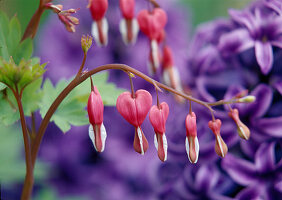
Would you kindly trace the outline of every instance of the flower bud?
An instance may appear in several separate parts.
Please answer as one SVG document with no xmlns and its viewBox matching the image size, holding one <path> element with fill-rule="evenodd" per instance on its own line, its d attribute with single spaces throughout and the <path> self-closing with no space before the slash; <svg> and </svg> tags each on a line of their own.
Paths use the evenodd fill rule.
<svg viewBox="0 0 282 200">
<path fill-rule="evenodd" d="M 150 121 L 153 127 L 155 132 L 154 141 L 155 146 L 158 152 L 158 156 L 161 161 L 166 161 L 167 157 L 167 140 L 165 134 L 165 126 L 166 122 L 169 112 L 169 107 L 167 103 L 163 102 L 158 106 L 154 106 L 150 109 L 149 116 Z"/>
<path fill-rule="evenodd" d="M 135 98 L 133 98 L 131 93 L 129 92 L 125 92 L 120 95 L 117 99 L 116 106 L 118 111 L 124 118 L 126 120 L 135 127 L 135 131 L 134 144 L 133 144 L 135 151 L 143 155 L 147 150 L 148 148 L 148 142 L 141 128 L 141 126 L 147 115 L 149 111 L 152 104 L 152 97 L 150 93 L 145 90 L 137 90 L 135 94 Z"/>
<path fill-rule="evenodd" d="M 246 140 L 248 140 L 250 136 L 250 131 L 248 127 L 243 123 L 241 121 L 239 117 L 239 113 L 238 109 L 232 109 L 228 114 L 234 121 L 236 123 L 238 135 L 242 138 Z"/>
<path fill-rule="evenodd" d="M 219 156 L 223 157 L 227 154 L 228 150 L 228 148 L 226 144 L 223 140 L 220 134 L 221 122 L 219 119 L 214 120 L 216 121 L 209 121 L 208 125 L 210 129 L 211 129 L 214 134 L 216 138 L 215 151 Z"/>
<path fill-rule="evenodd" d="M 249 95 L 244 97 L 243 97 L 238 100 L 239 103 L 251 103 L 255 101 L 256 99 L 256 97 L 251 95 Z"/>
<path fill-rule="evenodd" d="M 92 44 L 92 37 L 88 35 L 87 36 L 83 35 L 81 38 L 81 46 L 85 54 L 87 51 L 88 51 Z"/>
<path fill-rule="evenodd" d="M 197 136 L 197 129 L 196 120 L 196 116 L 194 112 L 190 113 L 192 114 L 189 113 L 186 118 L 185 122 L 186 128 L 186 141 L 185 143 L 186 147 L 186 151 L 190 162 L 195 164 L 196 162 L 197 164 L 199 153 L 199 144 Z"/>
</svg>

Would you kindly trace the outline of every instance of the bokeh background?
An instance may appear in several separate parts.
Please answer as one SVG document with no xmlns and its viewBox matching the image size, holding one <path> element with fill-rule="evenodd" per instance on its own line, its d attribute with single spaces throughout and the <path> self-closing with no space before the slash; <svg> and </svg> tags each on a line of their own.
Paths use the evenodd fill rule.
<svg viewBox="0 0 282 200">
<path fill-rule="evenodd" d="M 281 88 L 271 80 L 282 80 L 281 49 L 273 47 L 274 59 L 273 69 L 267 76 L 261 73 L 252 49 L 237 53 L 231 51 L 231 56 L 224 57 L 217 47 L 220 37 L 242 27 L 230 19 L 228 8 L 242 9 L 248 6 L 252 1 L 240 0 L 159 0 L 160 5 L 168 12 L 167 42 L 172 48 L 176 65 L 181 72 L 181 80 L 184 88 L 189 88 L 196 97 L 209 101 L 230 97 L 246 87 L 258 100 L 255 104 L 244 106 L 237 106 L 242 114 L 242 121 L 250 127 L 252 134 L 249 141 L 242 141 L 237 134 L 235 126 L 228 117 L 224 107 L 219 108 L 215 115 L 223 120 L 222 135 L 229 147 L 229 154 L 223 160 L 214 153 L 214 139 L 207 125 L 211 115 L 204 109 L 193 104 L 193 110 L 197 113 L 200 154 L 198 163 L 193 165 L 189 162 L 185 150 L 185 128 L 184 121 L 188 111 L 188 104 L 178 104 L 170 93 L 160 94 L 160 100 L 168 103 L 170 107 L 170 115 L 167 123 L 168 159 L 164 164 L 159 160 L 153 144 L 154 133 L 147 118 L 142 126 L 150 146 L 148 152 L 143 156 L 136 153 L 132 148 L 134 129 L 120 116 L 115 107 L 105 107 L 104 121 L 108 134 L 105 152 L 97 154 L 88 136 L 88 126 L 74 127 L 64 135 L 52 122 L 49 126 L 39 153 L 39 160 L 37 164 L 34 199 L 44 200 L 51 199 L 137 200 L 152 199 L 176 200 L 184 199 L 282 199 L 282 181 L 281 139 L 282 133 L 282 107 Z M 75 16 L 81 21 L 74 34 L 69 34 L 53 13 L 45 12 L 35 40 L 34 55 L 40 57 L 43 62 L 48 62 L 46 76 L 55 84 L 62 78 L 68 79 L 76 73 L 83 56 L 80 45 L 81 34 L 90 34 L 92 19 L 86 7 L 87 0 L 61 0 L 56 2 L 64 5 L 64 8 L 81 8 Z M 106 15 L 110 25 L 108 47 L 100 48 L 94 44 L 89 53 L 86 66 L 89 70 L 101 64 L 114 63 L 125 63 L 147 74 L 148 41 L 140 32 L 136 45 L 127 47 L 123 43 L 118 29 L 120 14 L 117 0 L 109 0 L 109 9 Z M 0 124 L 0 180 L 3 199 L 19 199 L 25 172 L 22 136 L 18 124 L 8 128 Z M 24 29 L 36 8 L 39 0 L 0 0 L 0 8 L 8 13 L 10 17 L 17 15 Z M 119 87 L 129 89 L 129 81 L 123 72 L 111 71 L 109 79 Z M 154 105 L 156 101 L 154 88 L 137 77 L 134 81 L 136 89 L 144 88 L 152 93 Z M 145 0 L 136 0 L 136 11 L 147 7 Z M 260 8 L 262 1 L 254 1 L 253 7 L 258 3 Z M 154 77 L 160 81 L 160 76 Z"/>
</svg>

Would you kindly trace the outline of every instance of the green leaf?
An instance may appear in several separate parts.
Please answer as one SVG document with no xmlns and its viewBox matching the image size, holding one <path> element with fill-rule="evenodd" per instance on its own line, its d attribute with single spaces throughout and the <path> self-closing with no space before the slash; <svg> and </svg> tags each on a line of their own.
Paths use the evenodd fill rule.
<svg viewBox="0 0 282 200">
<path fill-rule="evenodd" d="M 7 86 L 4 84 L 0 82 L 0 91 L 4 90 Z"/>
<path fill-rule="evenodd" d="M 17 182 L 23 182 L 26 173 L 25 168 L 25 162 L 23 156 L 23 147 L 22 134 L 19 127 L 11 127 L 13 126 L 8 127 L 0 125 L 0 164 L 0 178 L 2 185 L 5 185 Z M 41 180 L 45 178 L 48 171 L 48 166 L 39 161 L 36 165 L 35 172 L 35 180 Z"/>
<path fill-rule="evenodd" d="M 39 106 L 42 96 L 42 89 L 41 91 L 42 78 L 40 78 L 38 79 L 27 86 L 24 90 L 22 98 L 22 101 L 24 112 L 26 116 L 30 116 L 32 111 L 33 112 L 37 110 L 38 108 L 39 110 Z"/>
<path fill-rule="evenodd" d="M 91 90 L 90 81 L 86 80 L 74 89 L 64 100 L 58 108 L 51 119 L 64 133 L 68 131 L 71 127 L 71 125 L 78 126 L 85 125 L 89 123 L 87 116 L 86 108 L 88 98 Z M 93 77 L 94 83 L 97 87 L 101 95 L 105 105 L 115 105 L 116 100 L 119 94 L 125 90 L 117 89 L 113 83 L 107 83 L 108 75 L 105 71 L 104 73 L 98 73 Z M 40 106 L 40 113 L 42 117 L 44 117 L 52 103 L 59 94 L 67 85 L 70 81 L 62 80 L 54 87 L 50 80 L 47 79 L 44 83 L 43 88 L 43 95 L 42 100 Z"/>
<path fill-rule="evenodd" d="M 9 31 L 9 21 L 7 16 L 4 12 L 0 10 L 0 56 L 7 60 L 9 59 L 9 54 L 6 42 L 6 38 L 8 37 Z"/>
<path fill-rule="evenodd" d="M 73 196 L 73 194 L 70 198 L 70 196 L 66 197 L 61 197 L 57 195 L 57 193 L 54 188 L 49 187 L 51 186 L 46 186 L 46 187 L 38 192 L 34 199 L 37 200 L 49 200 L 53 199 L 54 200 L 54 199 L 67 200 L 88 200 L 88 198 L 80 196 Z"/>
<path fill-rule="evenodd" d="M 4 60 L 8 61 L 11 56 L 12 56 L 16 64 L 18 64 L 23 58 L 27 60 L 31 57 L 33 49 L 32 40 L 28 39 L 20 43 L 21 37 L 21 27 L 18 19 L 15 15 L 9 22 L 9 20 L 7 16 L 4 12 L 0 10 L 0 55 Z"/>
<path fill-rule="evenodd" d="M 15 102 L 14 98 L 11 93 L 7 92 L 7 94 L 5 97 L 4 93 L 0 93 L 0 125 L 10 125 L 14 123 L 19 120 L 20 117 L 17 109 L 17 105 Z"/>
</svg>

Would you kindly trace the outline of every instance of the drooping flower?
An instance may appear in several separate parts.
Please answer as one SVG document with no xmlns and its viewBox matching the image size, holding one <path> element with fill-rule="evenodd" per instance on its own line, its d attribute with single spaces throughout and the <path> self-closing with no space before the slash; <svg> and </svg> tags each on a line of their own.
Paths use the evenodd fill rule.
<svg viewBox="0 0 282 200">
<path fill-rule="evenodd" d="M 186 142 L 185 140 L 186 151 L 190 162 L 193 163 L 197 163 L 199 154 L 199 144 L 197 134 L 196 116 L 194 112 L 192 112 L 188 114 L 185 121 L 186 129 Z"/>
<path fill-rule="evenodd" d="M 160 37 L 160 34 L 164 34 L 162 32 L 167 22 L 167 17 L 166 13 L 163 9 L 159 8 L 155 8 L 150 12 L 147 10 L 141 10 L 138 15 L 137 19 L 140 27 L 140 30 L 149 38 L 150 42 L 149 66 L 149 72 L 152 72 L 152 74 L 156 73 L 156 71 L 160 64 L 159 50 L 158 45 L 157 39 Z"/>
<path fill-rule="evenodd" d="M 135 131 L 134 144 L 133 144 L 135 151 L 143 155 L 147 150 L 148 148 L 148 142 L 141 128 L 141 126 L 147 115 L 149 111 L 152 104 L 152 97 L 150 93 L 145 90 L 137 90 L 134 95 L 129 92 L 125 92 L 120 95 L 117 100 L 116 105 L 118 112 L 131 124 L 135 127 Z"/>
<path fill-rule="evenodd" d="M 208 125 L 210 129 L 211 129 L 214 134 L 216 138 L 215 150 L 218 155 L 222 157 L 226 157 L 224 156 L 226 155 L 228 150 L 227 146 L 223 140 L 220 134 L 221 122 L 221 120 L 217 119 L 213 121 L 209 121 Z"/>
<path fill-rule="evenodd" d="M 123 18 L 120 23 L 120 24 L 119 28 L 122 36 L 123 42 L 126 44 L 135 44 L 137 36 L 138 36 L 139 28 L 138 22 L 137 21 L 135 17 L 134 19 L 135 0 L 120 0 L 120 8 Z"/>
<path fill-rule="evenodd" d="M 97 152 L 103 152 L 105 147 L 105 142 L 107 135 L 106 130 L 103 123 L 103 117 L 104 107 L 102 99 L 100 94 L 96 86 L 94 86 L 90 94 L 88 101 L 87 109 L 89 118 L 90 125 L 89 128 L 89 136 L 91 139 L 95 148 Z"/>
<path fill-rule="evenodd" d="M 174 62 L 173 58 L 172 51 L 166 44 L 163 48 L 163 58 L 162 60 L 163 80 L 165 84 L 179 91 L 182 91 L 182 87 L 178 69 L 174 66 Z M 183 99 L 177 95 L 175 95 L 175 98 L 180 101 Z"/>
<path fill-rule="evenodd" d="M 169 111 L 169 107 L 167 103 L 163 102 L 158 106 L 154 105 L 151 109 L 149 114 L 149 118 L 151 123 L 153 127 L 155 132 L 154 141 L 155 146 L 158 152 L 158 157 L 161 159 L 159 160 L 166 161 L 167 159 L 167 147 L 168 149 L 167 140 L 165 134 L 166 129 L 165 128 L 166 121 L 168 117 Z"/>
<path fill-rule="evenodd" d="M 108 23 L 106 17 L 105 19 L 105 14 L 108 8 L 108 0 L 89 0 L 89 4 L 88 6 L 90 10 L 92 17 L 94 21 L 92 24 L 91 32 L 96 42 L 99 46 L 106 46 L 108 42 Z"/>
</svg>

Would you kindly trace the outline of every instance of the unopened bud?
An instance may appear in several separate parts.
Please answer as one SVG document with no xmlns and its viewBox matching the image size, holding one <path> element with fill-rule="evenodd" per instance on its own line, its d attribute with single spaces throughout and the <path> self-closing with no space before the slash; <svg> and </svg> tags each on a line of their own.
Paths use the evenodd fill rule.
<svg viewBox="0 0 282 200">
<path fill-rule="evenodd" d="M 256 99 L 256 97 L 251 95 L 247 95 L 249 96 L 246 96 L 242 98 L 241 98 L 237 101 L 240 103 L 251 103 L 255 101 Z"/>
<path fill-rule="evenodd" d="M 85 54 L 87 51 L 88 51 L 92 44 L 92 37 L 88 35 L 87 36 L 83 35 L 81 38 L 81 46 Z"/>
<path fill-rule="evenodd" d="M 239 111 L 236 109 L 232 109 L 228 114 L 234 121 L 236 123 L 238 135 L 242 138 L 246 140 L 248 140 L 250 136 L 250 131 L 248 127 L 243 123 L 241 121 L 239 117 Z"/>
</svg>

